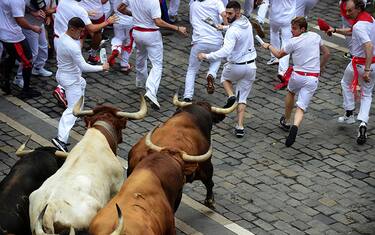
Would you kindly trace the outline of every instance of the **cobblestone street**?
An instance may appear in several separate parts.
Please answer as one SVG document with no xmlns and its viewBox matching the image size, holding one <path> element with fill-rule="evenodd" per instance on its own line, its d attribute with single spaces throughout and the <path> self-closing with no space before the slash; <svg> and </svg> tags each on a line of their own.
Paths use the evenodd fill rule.
<svg viewBox="0 0 375 235">
<path fill-rule="evenodd" d="M 245 125 L 245 136 L 237 139 L 234 134 L 235 113 L 230 114 L 226 119 L 213 127 L 213 138 L 214 190 L 217 213 L 254 234 L 352 234 L 375 234 L 375 139 L 374 102 L 371 108 L 367 143 L 362 146 L 356 144 L 358 124 L 349 125 L 337 124 L 336 119 L 343 114 L 341 90 L 340 82 L 345 68 L 350 61 L 343 57 L 344 52 L 330 47 L 331 56 L 325 72 L 320 79 L 319 87 L 308 109 L 294 145 L 289 148 L 285 148 L 285 139 L 288 133 L 279 128 L 279 119 L 284 111 L 284 98 L 287 90 L 274 91 L 273 87 L 278 83 L 277 74 L 277 66 L 268 66 L 269 52 L 256 44 L 257 54 L 257 76 L 249 97 Z M 160 111 L 153 111 L 150 107 L 146 119 L 138 121 L 128 121 L 118 155 L 125 159 L 131 147 L 144 135 L 155 126 L 169 118 L 176 109 L 172 103 L 172 96 L 179 87 L 181 98 L 188 63 L 191 35 L 185 38 L 175 33 L 163 37 L 164 49 L 163 75 L 158 93 L 158 99 L 161 106 Z M 135 71 L 126 76 L 116 66 L 114 71 L 83 74 L 87 81 L 85 106 L 91 108 L 99 104 L 109 104 L 129 112 L 139 110 L 139 92 L 145 92 L 135 87 Z M 3 179 L 17 159 L 14 152 L 26 138 L 25 133 L 12 127 L 5 119 L 0 117 L 0 180 Z M 32 84 L 42 92 L 42 97 L 23 101 L 47 116 L 33 115 L 42 121 L 49 119 L 56 123 L 63 112 L 51 94 L 57 82 L 52 78 L 32 77 Z M 202 63 L 200 74 L 196 81 L 194 101 L 205 100 L 217 106 L 223 106 L 227 100 L 223 89 L 217 78 L 215 94 L 211 95 L 207 94 L 205 77 L 207 70 L 207 63 Z M 309 22 L 315 25 L 318 17 L 323 18 L 336 27 L 341 25 L 337 0 L 325 0 L 319 2 L 310 14 Z M 206 190 L 201 181 L 185 185 L 184 194 L 200 203 L 204 201 Z M 56 135 L 58 130 L 38 124 L 34 126 L 26 126 L 48 140 Z M 28 115 L 15 113 L 0 106 L 0 113 L 26 125 Z M 188 1 L 181 1 L 179 23 L 191 29 L 188 20 Z M 0 103 L 10 103 L 15 108 L 23 108 L 13 100 L 0 93 Z M 341 47 L 345 47 L 344 40 L 336 37 L 330 38 L 323 36 L 323 40 L 332 41 Z M 81 119 L 73 129 L 82 136 L 85 131 L 84 123 Z M 47 67 L 56 74 L 56 60 L 50 60 Z M 32 149 L 41 145 L 31 140 L 27 146 Z M 204 234 L 220 234 L 216 231 L 205 231 L 194 228 Z M 269 42 L 269 30 L 266 24 L 267 37 L 265 41 Z M 135 54 L 132 54 L 132 65 L 135 61 Z M 110 48 L 109 42 L 106 47 L 109 54 Z"/>
</svg>

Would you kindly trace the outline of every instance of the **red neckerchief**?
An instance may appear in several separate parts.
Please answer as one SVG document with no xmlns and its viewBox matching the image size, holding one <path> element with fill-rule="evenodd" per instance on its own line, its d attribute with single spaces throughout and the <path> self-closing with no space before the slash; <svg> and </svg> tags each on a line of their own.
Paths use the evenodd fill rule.
<svg viewBox="0 0 375 235">
<path fill-rule="evenodd" d="M 353 25 L 360 21 L 365 21 L 371 23 L 373 23 L 373 19 L 371 15 L 367 12 L 365 11 L 363 11 L 359 13 L 357 17 L 354 21 L 354 24 Z"/>
</svg>

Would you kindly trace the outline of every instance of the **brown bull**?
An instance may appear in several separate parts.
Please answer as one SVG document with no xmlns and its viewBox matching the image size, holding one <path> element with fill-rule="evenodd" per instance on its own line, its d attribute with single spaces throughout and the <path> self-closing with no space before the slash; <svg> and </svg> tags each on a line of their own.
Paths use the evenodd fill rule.
<svg viewBox="0 0 375 235">
<path fill-rule="evenodd" d="M 212 107 L 208 102 L 188 103 L 178 101 L 176 94 L 172 102 L 177 106 L 180 107 L 173 116 L 164 123 L 154 132 L 151 139 L 154 144 L 158 146 L 171 148 L 180 150 L 191 155 L 200 155 L 207 152 L 211 143 L 211 132 L 213 124 L 221 121 L 225 118 L 225 114 L 232 112 L 237 107 L 237 102 L 228 108 L 220 108 Z M 196 158 L 185 159 L 184 173 L 186 177 L 186 182 L 192 182 L 195 180 L 201 180 L 205 186 L 207 191 L 206 198 L 204 204 L 212 208 L 214 207 L 214 202 L 213 189 L 214 183 L 212 179 L 213 173 L 213 166 L 210 158 L 205 161 L 199 163 L 195 162 Z M 128 177 L 137 165 L 150 155 L 150 153 L 158 149 L 152 149 L 146 145 L 144 136 L 130 151 L 128 157 Z M 175 212 L 179 205 L 182 195 L 182 187 L 174 208 Z"/>
</svg>

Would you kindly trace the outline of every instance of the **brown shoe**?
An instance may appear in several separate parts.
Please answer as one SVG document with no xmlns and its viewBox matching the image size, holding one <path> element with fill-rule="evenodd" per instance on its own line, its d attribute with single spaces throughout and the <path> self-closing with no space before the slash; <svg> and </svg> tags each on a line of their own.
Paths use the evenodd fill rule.
<svg viewBox="0 0 375 235">
<path fill-rule="evenodd" d="M 215 90 L 214 83 L 214 77 L 210 74 L 209 74 L 206 79 L 207 79 L 207 87 L 206 85 L 207 93 L 209 94 L 213 94 Z"/>
</svg>

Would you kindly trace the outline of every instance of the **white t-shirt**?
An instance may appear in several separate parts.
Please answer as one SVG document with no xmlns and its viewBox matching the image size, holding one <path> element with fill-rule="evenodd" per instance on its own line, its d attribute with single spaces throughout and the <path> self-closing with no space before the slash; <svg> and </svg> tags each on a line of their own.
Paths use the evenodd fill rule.
<svg viewBox="0 0 375 235">
<path fill-rule="evenodd" d="M 323 44 L 321 37 L 317 33 L 313 32 L 307 32 L 300 35 L 301 36 L 291 38 L 282 49 L 288 54 L 291 54 L 294 63 L 293 70 L 297 71 L 316 73 L 320 73 L 320 48 Z"/>
<path fill-rule="evenodd" d="M 43 25 L 44 21 L 44 19 L 35 17 L 30 13 L 25 12 L 25 19 L 31 24 L 40 26 Z M 34 6 L 30 4 L 30 0 L 25 0 L 26 7 L 30 8 L 33 11 L 37 11 L 34 7 Z M 44 0 L 45 3 L 48 9 L 49 5 L 50 7 L 51 1 L 51 0 Z"/>
<path fill-rule="evenodd" d="M 286 24 L 290 24 L 292 19 L 295 17 L 296 11 L 296 0 L 270 0 L 270 14 L 269 12 L 270 19 L 270 23 Z"/>
<path fill-rule="evenodd" d="M 96 72 L 104 70 L 101 65 L 91 65 L 86 62 L 82 55 L 79 41 L 72 38 L 66 34 L 62 34 L 59 39 L 57 44 L 55 45 L 56 49 L 56 53 L 57 65 L 58 69 L 55 77 L 59 80 L 64 79 L 64 84 L 70 85 L 79 80 L 81 76 L 82 72 Z"/>
<path fill-rule="evenodd" d="M 199 1 L 190 1 L 190 22 L 193 28 L 192 44 L 200 42 L 203 43 L 217 44 L 221 44 L 223 40 L 222 33 L 213 27 L 204 22 L 203 19 L 209 17 L 213 20 L 215 24 L 219 24 L 221 20 L 220 19 L 220 14 L 225 11 L 224 5 L 221 0 L 206 0 L 201 2 Z"/>
<path fill-rule="evenodd" d="M 24 17 L 25 8 L 25 4 L 24 0 L 1 0 L 0 3 L 0 40 L 5 42 L 14 43 L 19 42 L 25 39 L 25 36 L 23 35 L 21 27 L 17 24 L 14 18 L 17 17 Z"/>
<path fill-rule="evenodd" d="M 90 19 L 95 20 L 96 20 L 102 17 L 104 14 L 103 3 L 102 5 L 101 0 L 82 0 L 80 3 L 81 6 L 88 12 L 95 12 L 95 14 L 94 16 L 90 16 Z"/>
<path fill-rule="evenodd" d="M 55 16 L 54 27 L 54 33 L 59 36 L 66 32 L 68 28 L 68 21 L 74 17 L 78 17 L 82 19 L 86 26 L 93 23 L 91 21 L 89 18 L 87 11 L 81 6 L 80 6 L 78 2 L 74 0 L 61 0 L 58 5 Z"/>
<path fill-rule="evenodd" d="M 159 0 L 149 0 L 146 2 L 143 0 L 123 0 L 122 2 L 127 6 L 129 6 L 131 10 L 133 18 L 133 25 L 136 26 L 144 28 L 155 29 L 160 28 L 154 23 L 154 19 L 159 18 L 161 18 L 161 13 L 160 4 Z"/>
<path fill-rule="evenodd" d="M 365 57 L 365 52 L 363 46 L 364 43 L 369 42 L 371 41 L 373 45 L 373 56 L 375 56 L 375 21 L 372 23 L 365 21 L 359 21 L 353 26 L 352 35 L 352 48 L 351 52 L 353 56 L 360 57 Z"/>
<path fill-rule="evenodd" d="M 117 10 L 118 6 L 122 3 L 122 0 L 111 0 L 112 7 L 114 8 L 115 13 L 119 18 L 119 19 L 116 23 L 116 24 L 125 25 L 133 25 L 133 17 L 123 14 Z M 130 7 L 128 5 L 127 9 L 131 11 Z"/>
</svg>

